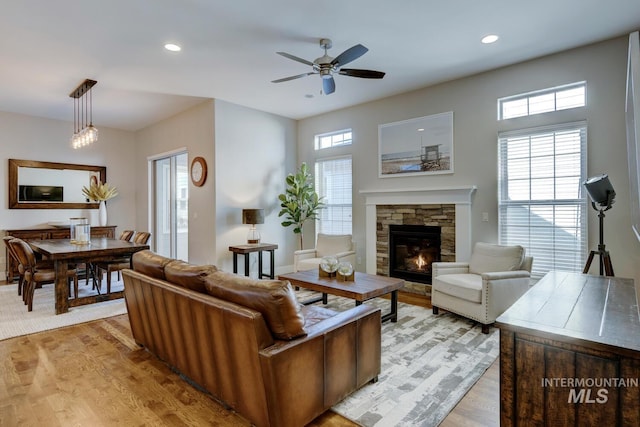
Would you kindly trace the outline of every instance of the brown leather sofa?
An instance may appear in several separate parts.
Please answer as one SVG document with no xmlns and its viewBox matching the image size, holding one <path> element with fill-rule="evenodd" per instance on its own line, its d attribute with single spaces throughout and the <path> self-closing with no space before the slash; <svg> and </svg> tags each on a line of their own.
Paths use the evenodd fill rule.
<svg viewBox="0 0 640 427">
<path fill-rule="evenodd" d="M 319 306 L 300 306 L 289 282 L 276 280 L 255 280 L 222 271 L 213 266 L 196 266 L 180 261 L 166 258 L 149 251 L 135 253 L 132 260 L 133 270 L 123 270 L 126 303 L 134 340 L 256 426 L 303 426 L 360 387 L 371 381 L 375 381 L 380 371 L 381 343 L 380 310 L 365 304 L 339 313 Z"/>
</svg>

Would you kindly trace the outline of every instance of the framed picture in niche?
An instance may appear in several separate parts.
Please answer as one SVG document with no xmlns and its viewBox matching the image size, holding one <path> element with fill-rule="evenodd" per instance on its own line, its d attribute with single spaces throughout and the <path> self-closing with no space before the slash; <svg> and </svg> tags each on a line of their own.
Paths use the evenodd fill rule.
<svg viewBox="0 0 640 427">
<path fill-rule="evenodd" d="M 379 178 L 419 175 L 446 174 L 453 173 L 453 111 L 386 124 L 379 125 Z"/>
</svg>

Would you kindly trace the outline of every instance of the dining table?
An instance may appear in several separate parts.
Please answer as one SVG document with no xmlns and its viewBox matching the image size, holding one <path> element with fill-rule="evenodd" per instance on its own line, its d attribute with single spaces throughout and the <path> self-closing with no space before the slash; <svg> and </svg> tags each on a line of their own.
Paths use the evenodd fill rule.
<svg viewBox="0 0 640 427">
<path fill-rule="evenodd" d="M 88 244 L 76 244 L 67 239 L 29 240 L 28 243 L 35 252 L 52 261 L 55 269 L 55 308 L 56 314 L 66 313 L 72 307 L 95 303 L 124 297 L 124 291 L 118 291 L 105 294 L 101 294 L 69 299 L 69 288 L 67 282 L 67 272 L 69 264 L 78 264 L 83 263 L 87 265 L 100 261 L 112 261 L 124 258 L 130 258 L 134 253 L 142 250 L 149 249 L 149 245 L 110 238 L 91 238 Z"/>
</svg>

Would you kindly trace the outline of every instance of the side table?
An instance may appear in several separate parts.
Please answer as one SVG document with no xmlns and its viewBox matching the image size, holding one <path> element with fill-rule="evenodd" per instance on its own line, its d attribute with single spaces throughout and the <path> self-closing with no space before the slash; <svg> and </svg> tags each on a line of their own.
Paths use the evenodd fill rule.
<svg viewBox="0 0 640 427">
<path fill-rule="evenodd" d="M 244 275 L 249 277 L 250 257 L 250 253 L 254 252 L 258 252 L 258 278 L 266 277 L 271 279 L 275 279 L 274 270 L 275 272 L 274 263 L 274 250 L 278 248 L 278 244 L 262 243 L 258 243 L 256 244 L 249 244 L 229 246 L 229 251 L 233 252 L 233 272 L 237 274 L 238 270 L 238 262 L 237 258 L 238 254 L 244 255 Z M 263 271 L 263 258 L 262 256 L 264 251 L 270 252 L 270 273 L 266 275 Z"/>
</svg>

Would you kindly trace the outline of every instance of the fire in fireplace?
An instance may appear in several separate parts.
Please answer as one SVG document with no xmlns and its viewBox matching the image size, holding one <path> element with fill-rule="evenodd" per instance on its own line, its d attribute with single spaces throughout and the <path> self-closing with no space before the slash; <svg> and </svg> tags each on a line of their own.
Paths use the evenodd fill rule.
<svg viewBox="0 0 640 427">
<path fill-rule="evenodd" d="M 421 283 L 431 284 L 431 263 L 440 261 L 441 247 L 441 231 L 439 226 L 409 225 L 391 225 L 389 227 L 389 276 Z"/>
</svg>

